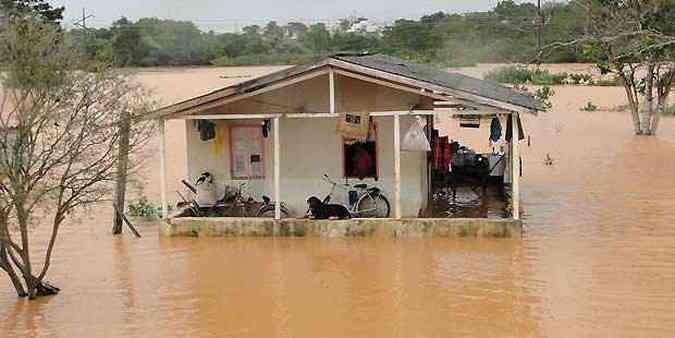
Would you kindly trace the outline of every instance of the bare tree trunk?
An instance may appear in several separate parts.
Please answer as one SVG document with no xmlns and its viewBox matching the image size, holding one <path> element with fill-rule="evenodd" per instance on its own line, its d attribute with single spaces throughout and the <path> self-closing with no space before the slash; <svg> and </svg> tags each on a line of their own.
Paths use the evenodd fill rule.
<svg viewBox="0 0 675 338">
<path fill-rule="evenodd" d="M 641 135 L 642 133 L 640 121 L 639 106 L 636 95 L 634 93 L 630 84 L 623 78 L 624 88 L 626 92 L 633 122 L 634 129 L 635 135 Z"/>
<path fill-rule="evenodd" d="M 20 230 L 21 244 L 21 252 L 20 252 L 22 264 L 17 266 L 20 270 L 26 287 L 27 294 L 30 299 L 35 299 L 37 295 L 37 286 L 35 282 L 35 279 L 32 274 L 32 267 L 30 258 L 30 254 L 28 232 L 28 216 L 23 208 L 23 204 L 19 202 L 16 206 L 16 212 Z"/>
<path fill-rule="evenodd" d="M 119 153 L 119 159 L 117 165 L 117 176 L 114 203 L 113 209 L 123 213 L 125 209 L 125 200 L 127 180 L 127 176 L 129 153 L 129 141 L 130 117 L 128 113 L 124 112 L 121 117 L 120 124 Z M 117 235 L 123 233 L 123 220 L 121 216 L 118 212 L 114 212 L 113 221 L 113 234 Z"/>
<path fill-rule="evenodd" d="M 27 297 L 28 295 L 19 277 L 11 264 L 6 250 L 8 250 L 4 244 L 0 243 L 0 269 L 4 270 L 8 275 L 14 287 L 18 297 Z"/>
<path fill-rule="evenodd" d="M 656 113 L 653 118 L 652 125 L 652 135 L 656 135 L 659 125 L 660 120 L 662 115 L 664 115 L 668 107 L 668 102 L 673 80 L 675 80 L 675 70 L 671 68 L 663 73 L 660 70 L 656 72 L 659 77 L 656 85 L 657 93 L 657 104 Z"/>
<path fill-rule="evenodd" d="M 652 135 L 652 129 L 653 117 L 655 112 L 654 107 L 654 95 L 653 91 L 654 89 L 655 67 L 653 63 L 649 63 L 647 67 L 647 72 L 645 80 L 645 106 L 640 118 L 642 134 L 647 135 Z"/>
<path fill-rule="evenodd" d="M 650 134 L 652 135 L 656 135 L 658 128 L 660 120 L 661 115 L 665 113 L 667 101 L 667 98 L 665 98 L 659 97 L 655 113 L 652 118 Z"/>
</svg>

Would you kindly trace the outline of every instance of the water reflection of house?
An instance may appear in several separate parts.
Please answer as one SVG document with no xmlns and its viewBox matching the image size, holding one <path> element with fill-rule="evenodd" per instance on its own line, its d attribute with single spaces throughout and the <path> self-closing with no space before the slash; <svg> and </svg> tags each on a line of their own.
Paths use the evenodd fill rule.
<svg viewBox="0 0 675 338">
<path fill-rule="evenodd" d="M 380 55 L 335 55 L 313 63 L 290 68 L 231 86 L 163 108 L 153 113 L 149 118 L 158 119 L 164 131 L 165 120 L 178 119 L 186 120 L 188 175 L 195 178 L 201 171 L 210 171 L 219 182 L 247 180 L 261 192 L 286 202 L 301 216 L 306 209 L 306 197 L 323 194 L 327 189 L 320 181 L 323 174 L 353 182 L 362 180 L 383 187 L 391 203 L 392 218 L 413 218 L 429 205 L 430 157 L 426 152 L 401 152 L 401 137 L 420 116 L 431 122 L 434 115 L 468 115 L 483 117 L 501 117 L 502 121 L 518 118 L 518 113 L 536 113 L 540 105 L 530 96 L 497 84 Z M 371 128 L 365 150 L 370 153 L 373 163 L 365 177 L 350 177 L 352 156 L 355 152 L 336 131 L 336 122 L 351 114 L 368 117 L 376 128 Z M 512 186 L 514 204 L 518 204 L 518 180 L 516 174 Z M 518 173 L 518 161 L 513 160 L 508 166 Z M 518 154 L 517 142 L 512 142 L 512 153 Z M 513 218 L 520 217 L 516 206 Z"/>
</svg>

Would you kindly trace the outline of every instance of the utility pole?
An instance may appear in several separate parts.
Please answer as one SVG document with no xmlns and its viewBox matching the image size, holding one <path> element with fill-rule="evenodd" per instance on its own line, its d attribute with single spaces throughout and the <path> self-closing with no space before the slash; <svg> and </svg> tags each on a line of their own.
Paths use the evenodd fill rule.
<svg viewBox="0 0 675 338">
<path fill-rule="evenodd" d="M 538 22 L 537 27 L 538 25 L 537 34 L 537 41 L 538 51 L 541 51 L 542 45 L 542 32 L 544 24 L 543 17 L 541 11 L 541 0 L 537 1 L 538 18 Z"/>
<path fill-rule="evenodd" d="M 82 17 L 79 21 L 75 22 L 74 21 L 74 25 L 78 26 L 85 30 L 87 30 L 86 21 L 89 19 L 94 17 L 94 16 L 90 14 L 88 15 L 86 14 L 86 10 L 84 7 L 82 10 Z"/>
</svg>

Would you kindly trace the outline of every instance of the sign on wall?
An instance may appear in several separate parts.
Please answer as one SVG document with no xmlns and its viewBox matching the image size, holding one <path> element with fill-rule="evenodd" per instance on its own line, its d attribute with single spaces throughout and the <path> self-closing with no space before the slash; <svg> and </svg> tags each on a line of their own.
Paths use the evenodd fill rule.
<svg viewBox="0 0 675 338">
<path fill-rule="evenodd" d="M 261 127 L 257 126 L 233 126 L 230 131 L 231 143 L 231 167 L 233 179 L 260 179 L 264 178 L 264 151 L 262 133 Z"/>
</svg>

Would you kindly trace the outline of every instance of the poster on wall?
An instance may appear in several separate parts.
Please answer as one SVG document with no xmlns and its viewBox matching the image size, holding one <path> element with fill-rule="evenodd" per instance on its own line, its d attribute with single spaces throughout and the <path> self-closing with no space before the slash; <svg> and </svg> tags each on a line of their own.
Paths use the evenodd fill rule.
<svg viewBox="0 0 675 338">
<path fill-rule="evenodd" d="M 257 179 L 264 178 L 264 170 L 263 145 L 261 132 L 261 128 L 256 126 L 234 126 L 231 130 L 232 175 L 233 179 Z"/>
</svg>

